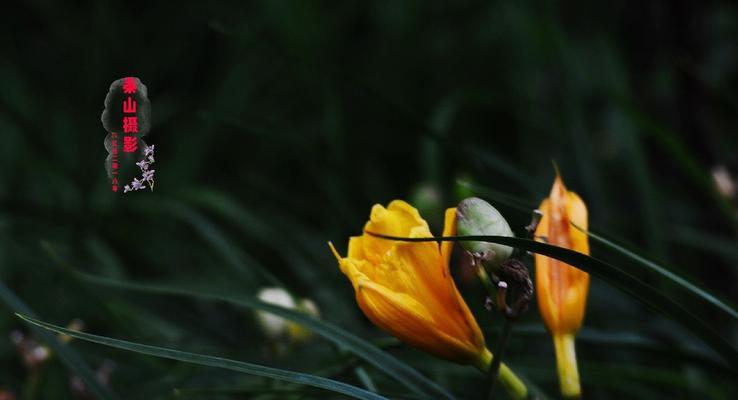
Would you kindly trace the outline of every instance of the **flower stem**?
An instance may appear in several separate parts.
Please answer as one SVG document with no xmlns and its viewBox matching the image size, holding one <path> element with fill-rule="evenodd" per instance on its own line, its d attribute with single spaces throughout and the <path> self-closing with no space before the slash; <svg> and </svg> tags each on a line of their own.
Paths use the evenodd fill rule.
<svg viewBox="0 0 738 400">
<path fill-rule="evenodd" d="M 519 377 L 504 363 L 500 362 L 497 378 L 501 386 L 509 396 L 511 398 L 517 400 L 522 400 L 527 398 L 528 394 L 528 389 Z M 476 367 L 485 373 L 489 373 L 491 369 L 491 365 L 493 361 L 492 353 L 486 350 Z"/>
<path fill-rule="evenodd" d="M 495 291 L 495 287 L 489 275 L 483 265 L 480 262 L 476 264 L 476 270 L 477 276 L 484 287 L 485 291 L 487 292 L 489 296 L 494 296 Z M 489 297 L 493 299 L 495 297 Z"/>
<path fill-rule="evenodd" d="M 508 394 L 512 399 L 521 400 L 528 398 L 528 390 L 524 383 L 520 379 L 509 367 L 503 363 L 500 367 L 498 377 L 501 386 Z"/>
<path fill-rule="evenodd" d="M 512 329 L 512 321 L 505 317 L 503 324 L 501 334 L 495 354 L 497 354 L 493 359 L 489 371 L 489 375 L 490 383 L 488 388 L 487 397 L 489 400 L 493 400 L 495 396 L 495 389 L 500 373 L 501 361 L 508 344 Z"/>
<path fill-rule="evenodd" d="M 574 333 L 554 335 L 553 339 L 555 348 L 557 364 L 561 393 L 564 399 L 579 399 L 581 396 L 581 392 L 574 341 Z"/>
</svg>

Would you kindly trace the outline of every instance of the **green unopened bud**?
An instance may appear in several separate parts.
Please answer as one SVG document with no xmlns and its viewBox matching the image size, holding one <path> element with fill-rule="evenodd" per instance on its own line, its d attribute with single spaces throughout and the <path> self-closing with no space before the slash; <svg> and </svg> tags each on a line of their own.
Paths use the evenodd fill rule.
<svg viewBox="0 0 738 400">
<path fill-rule="evenodd" d="M 491 235 L 513 237 L 513 233 L 507 222 L 497 209 L 482 199 L 471 197 L 461 201 L 457 207 L 457 235 L 465 236 Z M 494 270 L 512 255 L 513 248 L 507 246 L 485 242 L 461 241 L 462 247 L 468 251 L 483 256 L 483 263 Z"/>
</svg>

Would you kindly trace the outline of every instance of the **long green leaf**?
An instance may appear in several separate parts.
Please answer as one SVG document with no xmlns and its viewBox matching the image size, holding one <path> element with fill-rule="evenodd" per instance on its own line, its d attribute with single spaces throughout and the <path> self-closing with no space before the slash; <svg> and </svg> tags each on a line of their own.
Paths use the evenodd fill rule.
<svg viewBox="0 0 738 400">
<path fill-rule="evenodd" d="M 198 298 L 200 299 L 221 301 L 244 307 L 268 312 L 304 326 L 315 333 L 355 354 L 391 377 L 402 383 L 410 389 L 431 398 L 454 399 L 449 392 L 408 365 L 366 341 L 332 324 L 305 314 L 282 307 L 266 303 L 252 297 L 239 297 L 224 295 L 220 293 L 208 293 L 185 289 L 123 282 L 102 278 L 80 273 L 75 273 L 79 278 L 95 284 L 126 290 L 133 290 L 164 295 L 173 295 Z"/>
<path fill-rule="evenodd" d="M 67 335 L 75 338 L 116 348 L 143 354 L 195 364 L 226 369 L 279 380 L 316 387 L 343 394 L 359 399 L 372 400 L 386 400 L 385 397 L 345 383 L 313 375 L 274 368 L 217 357 L 180 351 L 172 349 L 147 345 L 100 336 L 67 329 L 16 313 L 18 317 L 32 324 L 51 331 Z"/>
<path fill-rule="evenodd" d="M 110 390 L 100 384 L 91 369 L 78 353 L 68 346 L 61 343 L 55 336 L 44 330 L 32 326 L 34 335 L 40 340 L 48 345 L 54 354 L 56 354 L 69 371 L 77 376 L 82 380 L 89 391 L 94 394 L 97 399 L 105 400 L 114 398 Z M 0 280 L 0 297 L 13 312 L 34 316 L 36 314 Z"/>
<path fill-rule="evenodd" d="M 672 226 L 665 229 L 669 231 L 670 240 L 674 241 L 678 246 L 682 247 L 686 246 L 727 258 L 734 269 L 738 266 L 738 244 L 735 240 L 706 232 L 702 232 L 685 226 Z"/>
<path fill-rule="evenodd" d="M 229 266 L 243 277 L 246 284 L 252 285 L 257 281 L 254 275 L 254 271 L 258 272 L 266 281 L 273 285 L 284 286 L 278 278 L 267 268 L 260 262 L 237 246 L 214 224 L 202 215 L 183 204 L 173 201 L 167 203 L 167 211 L 173 215 L 189 223 L 202 238 L 206 241 L 222 255 Z"/>
<path fill-rule="evenodd" d="M 730 317 L 738 321 L 738 311 L 713 295 L 670 271 L 666 268 L 598 234 L 583 229 L 570 221 L 572 226 L 586 234 L 596 241 L 626 256 L 647 268 L 658 276 L 665 279 L 679 287 L 683 288 L 687 293 L 701 300 L 711 304 Z M 462 182 L 470 188 L 482 194 L 495 199 L 504 204 L 519 210 L 526 212 L 534 208 L 532 205 L 521 199 L 485 188 Z"/>
<path fill-rule="evenodd" d="M 648 357 L 652 354 L 657 356 L 653 359 L 670 362 L 680 366 L 686 364 L 696 365 L 710 369 L 714 373 L 733 376 L 733 371 L 726 366 L 722 359 L 711 351 L 705 351 L 706 347 L 698 342 L 677 346 L 654 338 L 631 332 L 620 332 L 602 331 L 585 327 L 576 333 L 577 346 L 583 345 L 597 347 L 615 352 L 628 351 L 643 357 Z M 550 340 L 550 334 L 540 323 L 515 325 L 514 336 L 530 339 Z M 499 336 L 499 329 L 483 329 L 483 332 L 489 332 Z"/>
<path fill-rule="evenodd" d="M 718 193 L 716 187 L 712 182 L 709 170 L 702 165 L 680 140 L 678 134 L 673 130 L 655 120 L 635 107 L 628 99 L 620 98 L 620 104 L 623 110 L 644 133 L 656 139 L 656 143 L 670 154 L 669 160 L 679 167 L 696 188 L 696 193 L 709 195 L 721 211 L 735 227 L 738 223 L 734 217 L 734 209 L 726 198 Z"/>
<path fill-rule="evenodd" d="M 700 288 L 683 278 L 675 274 L 664 267 L 599 235 L 583 229 L 572 223 L 573 226 L 595 240 L 613 249 L 626 255 L 657 274 L 658 276 L 674 283 L 684 288 L 693 296 L 709 303 L 716 307 L 737 321 L 738 321 L 738 312 L 730 306 L 706 291 Z"/>
<path fill-rule="evenodd" d="M 411 242 L 432 241 L 481 241 L 501 244 L 527 250 L 559 260 L 599 277 L 648 306 L 662 313 L 677 322 L 704 342 L 719 354 L 734 370 L 738 364 L 738 350 L 730 342 L 717 332 L 707 323 L 650 285 L 619 268 L 590 256 L 571 250 L 527 239 L 498 236 L 460 236 L 417 238 L 398 237 L 365 232 L 372 235 L 386 239 Z"/>
</svg>

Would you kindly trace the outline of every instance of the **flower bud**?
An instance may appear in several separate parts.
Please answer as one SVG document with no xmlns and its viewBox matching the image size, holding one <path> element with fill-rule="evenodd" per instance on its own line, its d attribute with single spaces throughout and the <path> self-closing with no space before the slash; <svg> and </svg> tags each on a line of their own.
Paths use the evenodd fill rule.
<svg viewBox="0 0 738 400">
<path fill-rule="evenodd" d="M 574 342 L 575 334 L 580 328 L 584 318 L 589 285 L 589 276 L 586 272 L 552 258 L 535 254 L 536 272 L 536 289 L 540 314 L 548 330 L 553 337 L 562 398 L 581 398 L 581 390 Z M 589 255 L 589 246 L 587 233 L 574 228 L 571 223 L 586 231 L 588 222 L 588 214 L 586 205 L 576 193 L 568 190 L 558 172 L 548 198 L 543 200 L 539 208 L 543 216 L 535 231 L 537 240 Z"/>
<path fill-rule="evenodd" d="M 497 209 L 482 199 L 471 197 L 463 200 L 459 203 L 456 214 L 457 222 L 457 235 L 462 236 L 490 235 L 512 237 L 513 233 L 507 222 Z M 484 242 L 464 241 L 460 243 L 463 248 L 472 253 L 478 253 L 484 256 L 483 260 L 485 264 L 493 270 L 512 255 L 513 248 L 499 244 Z"/>
<path fill-rule="evenodd" d="M 257 311 L 255 316 L 265 335 L 271 339 L 275 340 L 284 334 L 287 328 L 287 322 L 283 318 L 264 311 Z M 262 288 L 257 295 L 258 299 L 264 302 L 290 309 L 294 309 L 296 305 L 291 295 L 285 289 L 276 287 Z"/>
<path fill-rule="evenodd" d="M 293 342 L 298 343 L 307 341 L 313 337 L 312 331 L 299 324 L 290 321 L 287 326 L 288 332 Z M 304 298 L 298 302 L 296 309 L 301 312 L 316 318 L 320 316 L 320 311 L 315 302 L 310 299 Z"/>
<path fill-rule="evenodd" d="M 280 317 L 264 311 L 256 311 L 256 317 L 258 322 L 266 336 L 275 341 L 287 337 L 296 343 L 307 341 L 308 339 L 312 338 L 312 332 L 308 329 L 297 323 L 286 320 Z M 285 289 L 277 287 L 262 288 L 256 296 L 263 302 L 295 310 L 314 317 L 319 317 L 320 313 L 316 304 L 311 299 L 299 299 L 297 302 Z"/>
</svg>

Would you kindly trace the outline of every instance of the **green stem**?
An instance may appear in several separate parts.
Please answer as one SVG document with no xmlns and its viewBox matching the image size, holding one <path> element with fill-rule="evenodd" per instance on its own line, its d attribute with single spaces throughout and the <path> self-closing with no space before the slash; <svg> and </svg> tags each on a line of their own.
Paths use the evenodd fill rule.
<svg viewBox="0 0 738 400">
<path fill-rule="evenodd" d="M 528 389 L 520 378 L 504 363 L 500 363 L 497 379 L 499 381 L 500 385 L 513 400 L 523 400 L 527 398 L 528 394 Z M 493 354 L 486 349 L 475 366 L 481 371 L 486 374 L 489 373 L 493 359 Z"/>
<path fill-rule="evenodd" d="M 494 299 L 495 288 L 490 277 L 480 261 L 476 266 L 476 270 L 477 276 L 484 287 L 485 291 L 487 292 L 491 299 Z"/>
<path fill-rule="evenodd" d="M 511 334 L 512 322 L 506 317 L 499 343 L 497 351 L 498 357 L 494 357 L 490 351 L 485 348 L 483 353 L 475 366 L 481 371 L 489 375 L 490 381 L 486 398 L 493 399 L 495 386 L 498 381 L 511 398 L 515 400 L 519 400 L 526 399 L 528 394 L 527 386 L 502 362 L 502 358 Z M 489 275 L 481 262 L 476 262 L 476 272 L 479 279 L 486 291 L 489 298 L 494 299 L 498 289 L 494 285 Z"/>
<path fill-rule="evenodd" d="M 505 317 L 501 334 L 496 351 L 497 356 L 493 358 L 489 373 L 490 382 L 487 394 L 487 399 L 493 400 L 495 396 L 495 389 L 498 379 L 501 362 L 508 344 L 512 329 L 512 321 Z"/>
<path fill-rule="evenodd" d="M 553 338 L 556 354 L 557 366 L 562 397 L 566 399 L 579 399 L 581 396 L 581 392 L 574 341 L 574 334 L 562 334 L 558 335 L 554 335 Z"/>
</svg>

